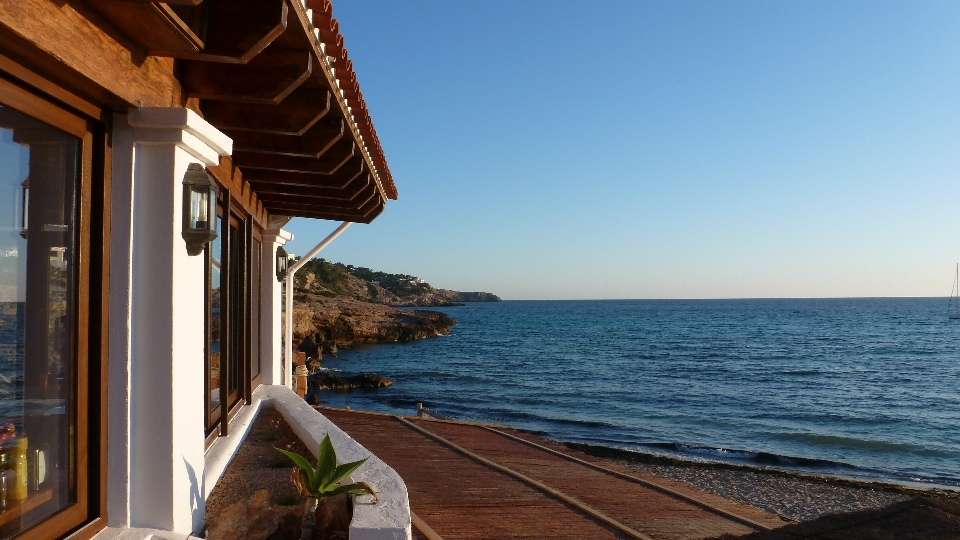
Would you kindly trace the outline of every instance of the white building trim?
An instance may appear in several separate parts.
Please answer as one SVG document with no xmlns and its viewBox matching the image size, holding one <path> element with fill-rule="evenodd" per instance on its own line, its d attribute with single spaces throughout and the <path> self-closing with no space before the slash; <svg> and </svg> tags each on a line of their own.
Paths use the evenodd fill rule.
<svg viewBox="0 0 960 540">
<path fill-rule="evenodd" d="M 262 385 L 279 385 L 284 383 L 282 364 L 283 347 L 282 342 L 283 335 L 281 302 L 282 294 L 282 284 L 276 277 L 276 261 L 277 249 L 293 239 L 293 235 L 289 232 L 279 229 L 264 229 L 261 234 L 262 240 L 262 266 L 264 273 L 262 281 L 261 306 L 270 306 L 269 313 L 262 313 L 261 320 L 261 355 Z"/>
<path fill-rule="evenodd" d="M 411 536 L 411 518 L 407 489 L 398 473 L 366 449 L 286 386 L 261 386 L 254 395 L 267 406 L 272 406 L 278 410 L 293 430 L 316 458 L 321 440 L 328 433 L 340 463 L 369 458 L 350 478 L 351 482 L 363 481 L 371 485 L 379 496 L 379 503 L 373 504 L 373 496 L 357 496 L 354 508 L 354 515 L 350 527 L 350 540 L 409 540 Z"/>
<path fill-rule="evenodd" d="M 219 437 L 205 452 L 204 396 L 205 392 L 205 276 L 204 257 L 188 255 L 182 235 L 183 176 L 191 162 L 213 167 L 233 149 L 231 140 L 190 110 L 175 108 L 145 108 L 114 116 L 113 133 L 109 303 L 109 375 L 107 427 L 108 447 L 107 484 L 108 526 L 97 538 L 123 540 L 184 537 L 203 528 L 206 499 L 241 445 L 263 405 L 277 408 L 315 456 L 322 436 L 329 434 L 342 462 L 371 457 L 351 478 L 371 484 L 381 497 L 375 506 L 371 497 L 358 497 L 349 537 L 354 540 L 408 540 L 411 536 L 410 511 L 406 488 L 399 475 L 291 391 L 282 377 L 281 285 L 275 274 L 276 249 L 294 237 L 281 228 L 290 218 L 271 219 L 270 228 L 262 230 L 261 351 L 262 384 L 253 394 L 253 401 L 232 419 L 228 436 Z"/>
<path fill-rule="evenodd" d="M 115 115 L 112 171 L 108 423 L 108 519 L 110 526 L 147 527 L 185 533 L 200 529 L 204 518 L 204 425 L 202 416 L 204 393 L 204 258 L 188 256 L 181 234 L 183 177 L 189 163 L 199 162 L 210 167 L 231 151 L 232 141 L 189 109 L 146 108 Z"/>
</svg>

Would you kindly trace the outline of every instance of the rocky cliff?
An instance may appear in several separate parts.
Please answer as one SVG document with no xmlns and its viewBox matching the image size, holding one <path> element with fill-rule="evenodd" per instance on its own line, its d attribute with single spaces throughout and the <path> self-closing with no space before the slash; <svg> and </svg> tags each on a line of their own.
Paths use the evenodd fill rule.
<svg viewBox="0 0 960 540">
<path fill-rule="evenodd" d="M 366 268 L 329 262 L 323 259 L 312 259 L 296 273 L 294 297 L 294 340 L 298 344 L 308 337 L 323 345 L 321 352 L 329 353 L 345 345 L 367 343 L 386 343 L 419 339 L 448 333 L 456 321 L 445 314 L 435 311 L 400 309 L 406 307 L 462 306 L 464 302 L 481 302 L 500 301 L 500 297 L 484 292 L 461 292 L 434 288 L 427 283 L 413 276 L 374 271 Z"/>
<path fill-rule="evenodd" d="M 347 299 L 398 307 L 432 307 L 461 305 L 465 302 L 500 302 L 500 298 L 490 293 L 480 292 L 462 292 L 436 288 L 416 277 L 403 274 L 393 274 L 371 270 L 366 268 L 329 262 L 323 259 L 310 260 L 296 275 L 296 284 L 299 292 L 321 297 Z"/>
<path fill-rule="evenodd" d="M 337 346 L 361 343 L 384 343 L 415 340 L 447 333 L 456 322 L 444 313 L 422 310 L 405 310 L 383 305 L 341 298 L 328 298 L 310 294 L 298 294 L 295 298 L 294 321 L 294 337 L 298 342 L 311 335 L 318 343 L 326 343 L 329 351 L 331 343 Z"/>
</svg>

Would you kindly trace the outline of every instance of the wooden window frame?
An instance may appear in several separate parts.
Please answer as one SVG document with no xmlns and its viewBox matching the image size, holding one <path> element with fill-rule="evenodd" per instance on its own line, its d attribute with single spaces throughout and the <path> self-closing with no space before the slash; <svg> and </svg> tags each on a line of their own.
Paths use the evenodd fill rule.
<svg viewBox="0 0 960 540">
<path fill-rule="evenodd" d="M 80 166 L 75 206 L 77 222 L 75 277 L 76 281 L 75 332 L 72 343 L 75 374 L 75 416 L 71 420 L 75 431 L 76 501 L 15 536 L 17 540 L 44 540 L 67 537 L 76 540 L 90 538 L 106 526 L 107 388 L 107 331 L 109 276 L 109 225 L 110 185 L 109 163 L 111 154 L 107 133 L 111 126 L 100 109 L 5 57 L 0 57 L 0 104 L 80 139 Z M 24 76 L 32 87 L 43 90 L 42 94 L 24 84 Z"/>
<path fill-rule="evenodd" d="M 259 373 L 254 377 L 251 365 L 253 354 L 251 338 L 255 331 L 262 340 L 262 290 L 258 294 L 261 304 L 254 307 L 251 286 L 262 286 L 262 269 L 259 276 L 253 276 L 252 268 L 254 239 L 263 246 L 262 233 L 254 218 L 232 194 L 230 189 L 217 179 L 220 193 L 217 217 L 220 221 L 221 269 L 220 325 L 220 407 L 210 411 L 209 387 L 205 386 L 205 406 L 206 448 L 220 436 L 228 436 L 230 423 L 243 407 L 252 403 L 252 393 L 262 382 L 262 365 Z M 205 281 L 204 285 L 207 297 L 205 310 L 206 340 L 204 373 L 208 379 L 211 357 L 209 348 L 211 288 L 211 274 L 210 247 L 205 250 L 207 256 Z M 236 370 L 238 387 L 235 393 L 231 392 L 228 385 Z M 241 317 L 231 328 L 230 316 Z M 235 365 L 231 365 L 231 357 L 235 357 Z M 235 257 L 241 258 L 234 267 Z M 239 284 L 239 289 L 233 289 L 234 284 Z M 234 234 L 240 235 L 238 239 L 233 239 Z M 236 249 L 231 248 L 236 240 Z M 262 260 L 257 262 L 262 268 Z"/>
<path fill-rule="evenodd" d="M 254 222 L 252 217 L 248 217 L 248 226 L 250 238 L 249 246 L 250 250 L 250 264 L 256 257 L 258 261 L 257 266 L 260 272 L 249 271 L 248 291 L 253 291 L 256 286 L 258 303 L 254 305 L 252 293 L 250 297 L 249 314 L 248 320 L 250 328 L 247 341 L 251 349 L 248 364 L 250 382 L 247 402 L 252 403 L 252 392 L 262 384 L 263 369 L 262 356 L 262 331 L 263 321 L 262 317 L 263 295 L 263 244 L 262 231 Z M 253 374 L 252 361 L 255 353 L 258 365 L 257 375 Z M 256 343 L 259 350 L 254 353 L 252 339 L 255 333 L 257 337 Z M 258 253 L 252 252 L 255 244 L 261 246 Z"/>
<path fill-rule="evenodd" d="M 223 400 L 223 395 L 221 390 L 220 405 L 215 409 L 211 410 L 210 395 L 210 370 L 212 357 L 211 338 L 212 323 L 210 313 L 212 302 L 212 248 L 212 243 L 208 243 L 204 250 L 205 263 L 204 286 L 205 301 L 204 306 L 204 395 L 204 424 L 207 436 L 206 443 L 208 447 L 216 438 Z M 221 327 L 220 336 L 220 358 L 222 359 L 224 354 L 223 321 L 223 297 L 222 290 L 224 285 L 223 268 L 223 238 L 221 237 L 220 267 L 221 271 L 220 279 L 221 295 L 220 318 Z M 221 200 L 217 205 L 217 214 L 214 219 L 219 220 L 219 234 L 223 234 L 222 229 L 223 225 L 222 212 L 223 205 Z M 222 360 L 221 362 L 221 379 L 218 388 L 222 388 Z"/>
</svg>

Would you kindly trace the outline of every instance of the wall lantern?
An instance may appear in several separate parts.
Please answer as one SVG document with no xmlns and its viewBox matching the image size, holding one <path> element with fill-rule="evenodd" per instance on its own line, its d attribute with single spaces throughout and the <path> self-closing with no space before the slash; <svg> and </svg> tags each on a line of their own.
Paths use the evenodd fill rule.
<svg viewBox="0 0 960 540">
<path fill-rule="evenodd" d="M 197 163 L 190 163 L 183 179 L 184 188 L 183 201 L 183 224 L 182 235 L 186 243 L 188 254 L 192 256 L 201 254 L 206 244 L 217 238 L 216 212 L 217 187 L 215 181 L 205 171 L 203 166 Z"/>
<path fill-rule="evenodd" d="M 21 229 L 20 234 L 22 238 L 26 239 L 28 232 L 28 220 L 29 198 L 29 177 L 21 183 L 22 189 L 22 194 L 21 201 L 22 205 L 21 220 Z"/>
<path fill-rule="evenodd" d="M 287 252 L 282 247 L 278 247 L 276 254 L 276 272 L 278 281 L 283 282 L 286 274 L 289 262 L 289 258 Z"/>
</svg>

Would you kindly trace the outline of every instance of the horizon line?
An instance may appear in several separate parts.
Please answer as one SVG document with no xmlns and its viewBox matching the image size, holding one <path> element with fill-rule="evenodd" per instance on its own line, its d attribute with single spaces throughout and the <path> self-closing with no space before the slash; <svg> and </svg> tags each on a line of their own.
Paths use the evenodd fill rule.
<svg viewBox="0 0 960 540">
<path fill-rule="evenodd" d="M 805 297 L 801 296 L 793 297 L 724 297 L 706 298 L 684 297 L 662 298 L 575 298 L 571 299 L 551 298 L 528 299 L 521 298 L 501 299 L 501 301 L 689 301 L 693 300 L 704 301 L 756 300 L 825 300 L 890 299 L 949 299 L 951 296 L 844 296 L 822 297 Z M 483 302 L 468 302 L 472 303 L 485 303 Z"/>
</svg>

